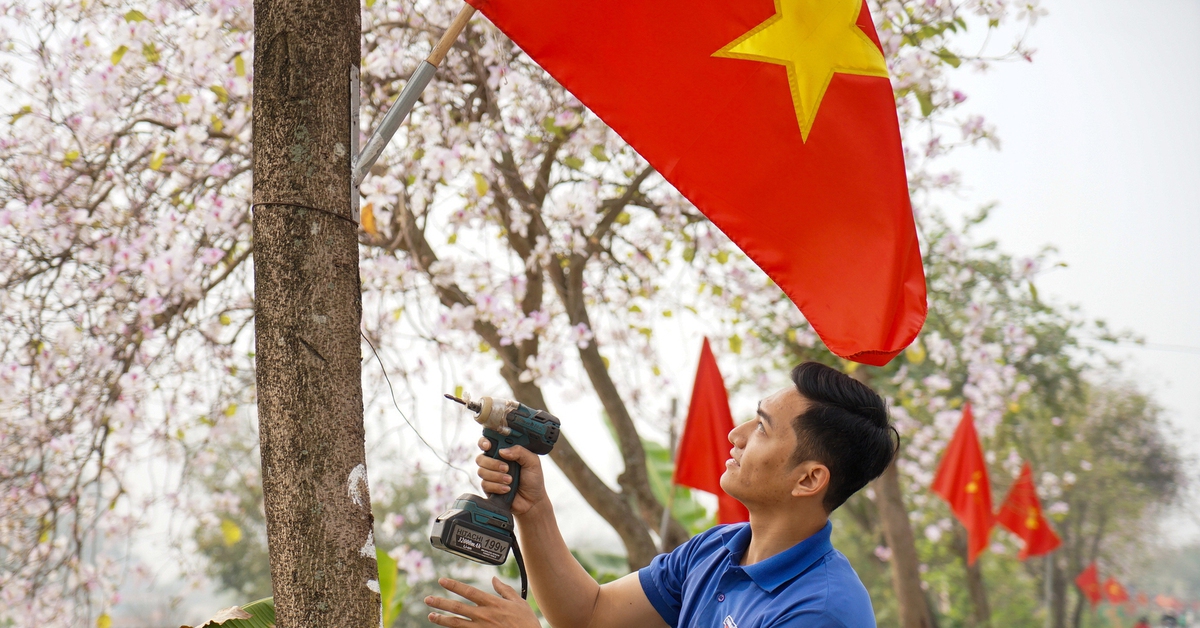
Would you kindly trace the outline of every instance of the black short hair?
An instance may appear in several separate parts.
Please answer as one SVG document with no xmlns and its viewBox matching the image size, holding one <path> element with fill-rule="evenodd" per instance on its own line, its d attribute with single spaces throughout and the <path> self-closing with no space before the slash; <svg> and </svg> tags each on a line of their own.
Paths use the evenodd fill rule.
<svg viewBox="0 0 1200 628">
<path fill-rule="evenodd" d="M 795 367 L 791 374 L 797 390 L 808 403 L 808 408 L 792 420 L 797 439 L 797 446 L 792 459 L 794 465 L 811 460 L 824 464 L 830 471 L 829 485 L 823 502 L 826 511 L 830 513 L 868 483 L 881 475 L 891 463 L 899 447 L 899 435 L 889 421 L 885 401 L 868 386 L 835 369 L 816 362 L 805 362 Z"/>
</svg>

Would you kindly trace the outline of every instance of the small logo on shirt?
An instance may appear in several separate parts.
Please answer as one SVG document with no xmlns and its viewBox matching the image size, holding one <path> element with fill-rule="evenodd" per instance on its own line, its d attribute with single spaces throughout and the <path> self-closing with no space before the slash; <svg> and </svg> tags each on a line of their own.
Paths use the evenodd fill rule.
<svg viewBox="0 0 1200 628">
<path fill-rule="evenodd" d="M 723 622 L 722 628 L 738 628 L 735 622 L 732 617 L 727 615 Z"/>
</svg>

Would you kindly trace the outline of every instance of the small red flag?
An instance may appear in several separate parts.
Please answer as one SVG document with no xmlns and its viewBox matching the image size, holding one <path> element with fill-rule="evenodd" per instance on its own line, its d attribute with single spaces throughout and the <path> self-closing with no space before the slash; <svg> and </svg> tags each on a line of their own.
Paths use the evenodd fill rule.
<svg viewBox="0 0 1200 628">
<path fill-rule="evenodd" d="M 1094 608 L 1102 600 L 1102 592 L 1096 563 L 1093 561 L 1076 577 L 1075 582 L 1083 594 L 1089 601 Z"/>
<path fill-rule="evenodd" d="M 986 464 L 973 422 L 971 408 L 968 403 L 964 408 L 962 418 L 942 460 L 932 485 L 932 490 L 945 499 L 968 533 L 968 563 L 972 565 L 986 547 L 991 529 L 995 522 L 992 512 L 992 500 Z"/>
<path fill-rule="evenodd" d="M 996 516 L 996 521 L 1022 539 L 1024 543 L 1019 555 L 1019 560 L 1050 553 L 1061 545 L 1061 540 L 1051 527 L 1045 518 L 1036 492 L 1030 464 L 1026 462 Z"/>
<path fill-rule="evenodd" d="M 717 523 L 722 524 L 749 521 L 749 512 L 743 504 L 723 491 L 720 482 L 731 447 L 728 435 L 734 428 L 725 385 L 709 343 L 706 337 L 703 344 L 687 418 L 679 445 L 674 474 L 674 483 L 714 494 L 718 497 Z"/>
<path fill-rule="evenodd" d="M 1103 588 L 1104 595 L 1111 604 L 1120 604 L 1129 601 L 1130 597 L 1126 589 L 1113 577 L 1109 577 L 1104 583 Z"/>
<path fill-rule="evenodd" d="M 910 201 L 893 87 L 865 0 L 632 0 L 597 2 L 554 0 L 467 0 L 625 140 L 764 270 L 796 304 L 831 351 L 847 359 L 882 366 L 914 340 L 926 317 L 926 285 Z"/>
</svg>

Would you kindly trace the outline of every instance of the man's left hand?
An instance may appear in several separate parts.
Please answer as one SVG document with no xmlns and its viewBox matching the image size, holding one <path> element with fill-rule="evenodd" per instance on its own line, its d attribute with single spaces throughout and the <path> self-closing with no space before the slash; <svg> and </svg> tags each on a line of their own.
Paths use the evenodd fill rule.
<svg viewBox="0 0 1200 628">
<path fill-rule="evenodd" d="M 540 624 L 531 608 L 520 596 L 516 590 L 494 577 L 492 584 L 499 596 L 493 595 L 471 586 L 448 578 L 439 579 L 439 584 L 447 590 L 464 598 L 473 604 L 432 596 L 426 597 L 424 601 L 429 607 L 454 614 L 429 613 L 428 618 L 432 623 L 451 628 L 540 628 Z"/>
</svg>

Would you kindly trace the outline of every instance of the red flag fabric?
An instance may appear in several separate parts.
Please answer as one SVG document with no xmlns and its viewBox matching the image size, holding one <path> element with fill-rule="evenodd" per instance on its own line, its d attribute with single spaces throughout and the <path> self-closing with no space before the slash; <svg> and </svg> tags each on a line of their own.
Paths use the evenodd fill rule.
<svg viewBox="0 0 1200 628">
<path fill-rule="evenodd" d="M 797 305 L 832 352 L 847 359 L 882 366 L 914 340 L 926 317 L 926 287 L 909 197 L 894 97 L 876 32 L 864 0 L 679 0 L 584 2 L 557 0 L 467 0 L 623 138 L 764 270 Z"/>
<path fill-rule="evenodd" d="M 1126 589 L 1113 577 L 1109 577 L 1103 585 L 1103 592 L 1109 603 L 1116 605 L 1129 601 L 1130 597 Z"/>
<path fill-rule="evenodd" d="M 723 491 L 720 482 L 730 450 L 729 434 L 734 427 L 725 385 L 709 343 L 705 337 L 685 425 L 679 445 L 674 474 L 674 483 L 714 494 L 718 497 L 717 522 L 721 524 L 749 521 L 749 512 L 743 504 Z"/>
<path fill-rule="evenodd" d="M 1094 608 L 1102 600 L 1102 591 L 1096 563 L 1093 561 L 1076 577 L 1075 582 L 1083 594 L 1089 601 Z"/>
<path fill-rule="evenodd" d="M 991 529 L 995 522 L 992 512 L 992 500 L 986 464 L 974 425 L 970 404 L 965 404 L 960 422 L 941 462 L 931 489 L 948 502 L 952 510 L 968 532 L 968 563 L 972 565 L 986 547 Z"/>
<path fill-rule="evenodd" d="M 1025 542 L 1019 554 L 1019 560 L 1050 553 L 1061 545 L 1061 540 L 1051 527 L 1044 516 L 1036 491 L 1030 464 L 1026 462 L 996 516 L 996 521 L 1011 531 Z"/>
</svg>

